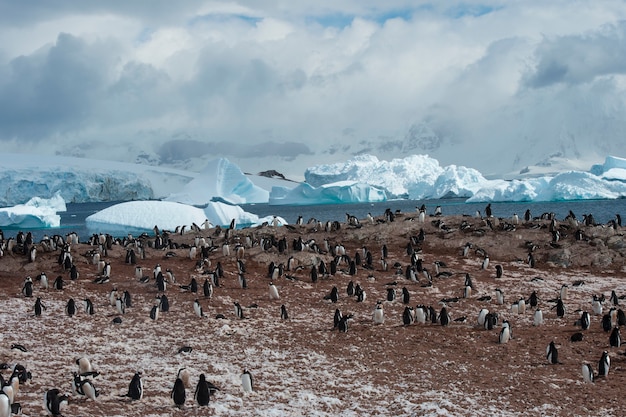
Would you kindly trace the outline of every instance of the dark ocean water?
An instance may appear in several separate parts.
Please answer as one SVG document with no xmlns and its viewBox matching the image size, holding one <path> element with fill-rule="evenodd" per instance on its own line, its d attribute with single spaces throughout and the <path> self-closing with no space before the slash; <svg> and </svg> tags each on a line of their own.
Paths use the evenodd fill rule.
<svg viewBox="0 0 626 417">
<path fill-rule="evenodd" d="M 444 215 L 474 215 L 478 209 L 483 213 L 487 203 L 466 203 L 464 199 L 445 199 L 441 200 L 397 200 L 378 203 L 365 203 L 326 205 L 288 206 L 271 206 L 267 204 L 246 204 L 240 206 L 246 211 L 256 214 L 261 217 L 276 215 L 282 217 L 292 225 L 301 214 L 306 223 L 311 217 L 322 221 L 333 220 L 345 222 L 347 212 L 363 219 L 370 213 L 375 216 L 382 215 L 387 208 L 413 214 L 418 206 L 425 204 L 428 214 L 433 213 L 437 205 L 441 206 Z M 555 213 L 558 219 L 562 219 L 572 210 L 580 220 L 584 214 L 592 214 L 597 223 L 605 223 L 615 218 L 616 213 L 626 217 L 626 199 L 615 200 L 587 200 L 556 202 L 529 202 L 515 203 L 501 202 L 491 203 L 492 214 L 497 217 L 511 217 L 515 212 L 521 217 L 528 208 L 534 217 L 539 216 L 543 213 Z M 29 229 L 37 241 L 45 235 L 59 234 L 63 235 L 75 231 L 83 240 L 94 233 L 110 233 L 106 230 L 89 230 L 85 224 L 85 218 L 118 202 L 108 202 L 104 203 L 68 203 L 66 212 L 61 213 L 61 228 L 37 229 Z M 15 235 L 19 229 L 5 227 L 3 230 L 6 237 Z M 146 230 L 128 230 L 135 235 Z"/>
</svg>

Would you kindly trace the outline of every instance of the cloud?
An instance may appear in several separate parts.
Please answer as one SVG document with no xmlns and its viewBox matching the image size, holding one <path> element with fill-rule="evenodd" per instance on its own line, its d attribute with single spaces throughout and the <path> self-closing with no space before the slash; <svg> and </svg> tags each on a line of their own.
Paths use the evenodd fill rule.
<svg viewBox="0 0 626 417">
<path fill-rule="evenodd" d="M 277 157 L 282 161 L 295 161 L 292 169 L 301 173 L 308 163 L 337 162 L 356 152 L 375 151 L 382 158 L 398 157 L 414 143 L 448 164 L 472 166 L 486 171 L 508 169 L 517 162 L 541 153 L 546 145 L 558 141 L 560 149 L 582 149 L 589 144 L 604 151 L 623 152 L 621 117 L 616 116 L 624 107 L 624 60 L 617 51 L 624 50 L 626 9 L 620 0 L 590 4 L 565 1 L 512 3 L 498 0 L 480 2 L 344 1 L 301 1 L 287 7 L 278 1 L 204 2 L 77 2 L 59 1 L 0 4 L 0 38 L 8 40 L 0 46 L 0 144 L 12 151 L 37 150 L 133 161 L 140 152 L 167 161 L 185 160 L 196 152 L 235 157 L 244 170 L 263 170 L 244 166 Z M 520 144 L 536 143 L 532 151 Z M 270 167 L 289 173 L 283 166 Z"/>
<path fill-rule="evenodd" d="M 559 83 L 578 84 L 592 81 L 598 77 L 616 74 L 626 75 L 626 55 L 617 51 L 626 51 L 626 22 L 622 21 L 616 24 L 610 24 L 588 33 L 545 38 L 536 50 L 536 65 L 524 78 L 523 82 L 525 86 L 532 88 L 539 88 Z"/>
</svg>

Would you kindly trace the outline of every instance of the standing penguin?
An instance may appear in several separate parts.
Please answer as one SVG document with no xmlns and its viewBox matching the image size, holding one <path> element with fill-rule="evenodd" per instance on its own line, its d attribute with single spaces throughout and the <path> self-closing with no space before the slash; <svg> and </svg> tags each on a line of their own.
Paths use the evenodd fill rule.
<svg viewBox="0 0 626 417">
<path fill-rule="evenodd" d="M 204 374 L 200 374 L 198 383 L 195 390 L 194 397 L 199 406 L 208 406 L 210 401 L 210 394 L 209 385 L 206 379 Z"/>
<path fill-rule="evenodd" d="M 42 304 L 41 299 L 40 297 L 37 297 L 34 307 L 34 312 L 35 316 L 41 316 L 42 312 L 42 311 L 46 309 L 45 305 Z"/>
<path fill-rule="evenodd" d="M 402 296 L 403 304 L 409 304 L 410 300 L 410 294 L 407 288 L 403 286 L 402 291 Z"/>
<path fill-rule="evenodd" d="M 447 326 L 449 323 L 451 319 L 446 307 L 444 305 L 441 310 L 438 318 L 441 326 Z"/>
<path fill-rule="evenodd" d="M 47 391 L 44 398 L 44 404 L 46 409 L 49 414 L 53 416 L 57 416 L 61 415 L 62 410 L 68 403 L 68 396 L 64 394 L 60 396 L 60 390 L 55 388 Z"/>
<path fill-rule="evenodd" d="M 280 298 L 279 295 L 277 287 L 272 283 L 274 282 L 270 282 L 269 285 L 269 296 L 270 300 L 277 300 Z"/>
<path fill-rule="evenodd" d="M 143 396 L 143 382 L 141 378 L 141 372 L 137 371 L 134 375 L 129 385 L 127 394 L 121 396 L 124 397 L 128 397 L 134 400 L 141 400 Z"/>
<path fill-rule="evenodd" d="M 610 358 L 607 351 L 603 351 L 601 358 L 599 361 L 598 368 L 598 376 L 604 376 L 604 377 L 608 376 L 610 365 Z"/>
<path fill-rule="evenodd" d="M 621 345 L 621 338 L 619 328 L 618 326 L 614 327 L 610 335 L 609 340 L 610 346 L 619 348 Z"/>
<path fill-rule="evenodd" d="M 554 341 L 551 341 L 546 350 L 546 357 L 549 363 L 551 364 L 555 364 L 559 363 L 558 360 L 558 351 L 554 343 Z"/>
<path fill-rule="evenodd" d="M 239 319 L 243 319 L 244 317 L 243 310 L 239 302 L 234 302 L 234 306 L 236 317 Z"/>
<path fill-rule="evenodd" d="M 376 308 L 374 309 L 373 316 L 373 322 L 376 324 L 383 324 L 384 322 L 384 311 L 382 305 L 382 303 L 378 302 Z"/>
<path fill-rule="evenodd" d="M 76 307 L 75 302 L 73 298 L 70 298 L 67 303 L 65 309 L 66 314 L 71 317 L 76 314 Z"/>
<path fill-rule="evenodd" d="M 242 374 L 241 373 L 242 387 L 244 392 L 253 392 L 253 378 L 250 372 L 246 369 L 245 368 Z"/>
<path fill-rule="evenodd" d="M 84 310 L 86 314 L 93 315 L 94 313 L 94 309 L 92 301 L 88 298 L 87 298 L 85 299 L 84 300 Z"/>
<path fill-rule="evenodd" d="M 537 309 L 534 314 L 533 321 L 533 325 L 535 326 L 539 326 L 543 324 L 544 323 L 543 314 L 541 309 Z"/>
<path fill-rule="evenodd" d="M 184 368 L 178 370 L 178 375 L 175 381 L 174 386 L 171 392 L 171 396 L 173 400 L 175 405 L 179 408 L 183 408 L 186 398 L 186 394 L 185 387 L 183 381 L 180 377 L 180 373 Z"/>
<path fill-rule="evenodd" d="M 31 276 L 27 276 L 24 282 L 23 289 L 22 287 L 22 292 L 25 297 L 32 297 L 33 291 L 33 284 Z"/>
<path fill-rule="evenodd" d="M 193 304 L 193 308 L 195 313 L 198 317 L 204 317 L 203 310 L 198 299 L 195 299 Z"/>
<path fill-rule="evenodd" d="M 584 382 L 594 382 L 594 372 L 592 366 L 589 364 L 583 364 L 582 367 L 582 373 Z"/>
<path fill-rule="evenodd" d="M 403 323 L 406 327 L 407 326 L 413 323 L 415 318 L 414 313 L 412 308 L 408 306 L 406 306 L 403 312 L 402 319 L 403 317 Z"/>
<path fill-rule="evenodd" d="M 154 305 L 151 309 L 150 314 L 150 318 L 155 321 L 158 320 L 160 310 L 158 305 Z"/>
<path fill-rule="evenodd" d="M 590 324 L 590 317 L 588 312 L 584 311 L 583 311 L 581 315 L 580 323 L 581 327 L 583 330 L 587 330 L 589 328 Z"/>
<path fill-rule="evenodd" d="M 502 265 L 498 264 L 495 266 L 496 270 L 496 278 L 501 278 L 503 274 L 503 269 Z"/>
<path fill-rule="evenodd" d="M 289 318 L 286 306 L 283 303 L 281 306 L 281 319 L 283 320 L 287 320 Z"/>
</svg>

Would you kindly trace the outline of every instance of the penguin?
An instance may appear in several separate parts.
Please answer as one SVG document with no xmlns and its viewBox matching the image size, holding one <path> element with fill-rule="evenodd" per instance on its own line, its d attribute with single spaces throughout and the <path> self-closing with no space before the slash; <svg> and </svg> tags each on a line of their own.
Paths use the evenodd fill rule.
<svg viewBox="0 0 626 417">
<path fill-rule="evenodd" d="M 403 317 L 403 323 L 406 327 L 407 326 L 413 323 L 414 319 L 413 309 L 411 307 L 407 306 L 406 306 L 403 312 L 402 319 Z"/>
<path fill-rule="evenodd" d="M 424 306 L 417 306 L 414 311 L 415 313 L 415 320 L 417 323 L 424 324 L 426 321 L 426 310 Z"/>
<path fill-rule="evenodd" d="M 563 301 L 559 298 L 557 301 L 557 305 L 555 306 L 557 311 L 557 316 L 560 317 L 564 317 L 566 309 L 565 308 Z"/>
<path fill-rule="evenodd" d="M 384 322 L 384 311 L 381 302 L 378 302 L 376 307 L 373 312 L 373 322 L 376 324 L 383 324 Z"/>
<path fill-rule="evenodd" d="M 567 299 L 568 291 L 568 285 L 564 284 L 563 284 L 560 290 L 560 299 L 563 300 Z"/>
<path fill-rule="evenodd" d="M 87 299 L 84 299 L 84 310 L 86 314 L 93 315 L 94 313 L 94 307 L 92 302 L 89 298 L 85 298 Z"/>
<path fill-rule="evenodd" d="M 242 289 L 246 289 L 247 287 L 247 281 L 244 275 L 245 274 L 240 273 L 239 275 L 238 273 L 238 278 L 240 286 Z M 207 282 L 205 279 L 205 283 Z"/>
<path fill-rule="evenodd" d="M 582 367 L 582 371 L 583 381 L 587 383 L 593 383 L 594 381 L 594 372 L 592 366 L 589 364 L 583 364 Z"/>
<path fill-rule="evenodd" d="M 329 295 L 324 296 L 324 300 L 329 300 L 333 303 L 337 303 L 338 301 L 338 290 L 336 286 L 333 286 Z"/>
<path fill-rule="evenodd" d="M 518 299 L 518 314 L 523 314 L 525 313 L 526 305 L 524 298 L 523 298 L 520 297 L 519 301 Z"/>
<path fill-rule="evenodd" d="M 502 290 L 498 288 L 496 288 L 496 298 L 497 304 L 502 305 L 504 304 L 504 294 Z"/>
<path fill-rule="evenodd" d="M 489 256 L 487 255 L 485 255 L 483 261 L 481 265 L 481 269 L 484 270 L 486 270 L 488 268 L 489 264 Z"/>
<path fill-rule="evenodd" d="M 173 388 L 171 392 L 171 397 L 175 405 L 179 408 L 183 408 L 186 398 L 186 392 L 184 384 L 180 376 L 181 371 L 185 368 L 179 370 L 178 375 L 175 381 Z"/>
<path fill-rule="evenodd" d="M 207 382 L 204 374 L 203 373 L 199 375 L 199 380 L 196 387 L 194 394 L 194 398 L 199 406 L 208 406 L 210 401 L 210 391 L 208 382 Z"/>
<path fill-rule="evenodd" d="M 169 301 L 168 297 L 164 294 L 163 294 L 159 297 L 161 299 L 160 300 L 158 304 L 160 312 L 168 312 L 169 310 Z"/>
<path fill-rule="evenodd" d="M 531 308 L 536 308 L 538 304 L 538 297 L 536 291 L 533 291 L 527 301 Z"/>
<path fill-rule="evenodd" d="M 558 351 L 553 341 L 552 340 L 546 349 L 546 357 L 549 363 L 551 364 L 555 364 L 559 363 L 558 360 Z"/>
<path fill-rule="evenodd" d="M 403 304 L 409 304 L 410 300 L 410 294 L 407 288 L 403 286 L 402 291 L 402 296 Z"/>
<path fill-rule="evenodd" d="M 492 212 L 491 205 L 490 203 L 486 206 L 485 211 L 486 218 L 487 217 L 492 217 Z"/>
<path fill-rule="evenodd" d="M 134 400 L 141 400 L 143 397 L 143 382 L 141 378 L 141 372 L 137 371 L 131 380 L 129 385 L 127 394 L 121 396 L 124 397 L 128 397 Z"/>
<path fill-rule="evenodd" d="M 501 278 L 503 274 L 503 269 L 502 265 L 498 264 L 495 266 L 496 272 L 496 278 Z"/>
<path fill-rule="evenodd" d="M 203 293 L 205 297 L 210 298 L 212 297 L 213 293 L 213 287 L 211 283 L 206 277 L 203 286 Z"/>
<path fill-rule="evenodd" d="M 465 286 L 464 289 L 463 298 L 470 298 L 471 296 L 472 289 L 471 286 Z"/>
<path fill-rule="evenodd" d="M 11 417 L 12 412 L 11 403 L 11 402 L 7 394 L 2 391 L 0 391 L 0 417 Z"/>
<path fill-rule="evenodd" d="M 80 384 L 81 390 L 84 396 L 89 399 L 95 401 L 99 395 L 99 392 L 95 387 L 93 383 L 90 379 L 85 379 L 80 382 Z"/>
<path fill-rule="evenodd" d="M 155 321 L 158 320 L 160 310 L 158 305 L 156 305 L 152 307 L 150 313 L 150 318 Z"/>
<path fill-rule="evenodd" d="M 283 320 L 287 320 L 289 318 L 287 310 L 285 305 L 283 303 L 281 306 L 281 319 Z"/>
<path fill-rule="evenodd" d="M 60 390 L 55 388 L 47 391 L 44 398 L 44 404 L 46 409 L 50 415 L 55 416 L 60 416 L 64 407 L 68 404 L 68 396 L 64 394 L 60 395 Z"/>
<path fill-rule="evenodd" d="M 334 320 L 333 318 L 334 326 L 333 328 L 337 328 L 339 323 L 342 319 L 343 316 L 342 315 L 339 309 L 336 309 L 334 315 Z"/>
<path fill-rule="evenodd" d="M 614 306 L 619 305 L 619 300 L 617 296 L 615 291 L 613 290 L 612 290 L 610 298 L 609 297 L 609 302 L 613 304 Z"/>
<path fill-rule="evenodd" d="M 499 337 L 499 343 L 501 344 L 507 344 L 510 338 L 510 329 L 508 325 L 508 322 L 506 326 L 505 326 L 503 322 L 503 326 L 500 332 Z"/>
<path fill-rule="evenodd" d="M 40 288 L 43 289 L 47 290 L 49 286 L 47 275 L 43 272 L 37 277 L 40 281 Z"/>
<path fill-rule="evenodd" d="M 32 280 L 30 276 L 27 276 L 24 282 L 23 289 L 22 287 L 22 292 L 25 297 L 32 297 L 33 293 L 33 284 Z"/>
<path fill-rule="evenodd" d="M 125 314 L 125 304 L 121 298 L 122 297 L 117 297 L 115 301 L 115 305 L 117 313 L 123 315 Z"/>
<path fill-rule="evenodd" d="M 244 392 L 253 392 L 253 378 L 250 372 L 246 369 L 244 369 L 242 375 L 241 373 L 242 387 Z"/>
<path fill-rule="evenodd" d="M 537 309 L 534 314 L 533 320 L 533 324 L 534 326 L 538 326 L 543 325 L 544 322 L 542 310 L 541 309 Z"/>
<path fill-rule="evenodd" d="M 269 299 L 272 300 L 277 300 L 280 298 L 277 287 L 271 282 L 269 284 Z"/>
<path fill-rule="evenodd" d="M 583 330 L 587 330 L 590 326 L 590 317 L 588 312 L 584 311 L 583 311 L 581 315 L 580 321 L 580 325 Z"/>
<path fill-rule="evenodd" d="M 193 308 L 195 313 L 198 317 L 204 317 L 203 310 L 198 299 L 195 299 L 193 304 Z"/>
<path fill-rule="evenodd" d="M 451 318 L 447 311 L 446 307 L 445 306 L 441 308 L 441 310 L 438 319 L 441 326 L 447 326 L 449 323 Z"/>
<path fill-rule="evenodd" d="M 611 331 L 612 327 L 611 317 L 610 314 L 605 314 L 602 319 L 602 326 L 604 331 L 607 332 Z"/>
<path fill-rule="evenodd" d="M 58 276 L 53 283 L 53 288 L 56 290 L 63 290 L 64 282 L 62 276 Z"/>
<path fill-rule="evenodd" d="M 43 310 L 47 309 L 46 308 L 41 301 L 41 297 L 37 297 L 34 307 L 34 312 L 35 316 L 41 316 Z"/>
<path fill-rule="evenodd" d="M 339 322 L 337 327 L 339 331 L 340 332 L 345 333 L 347 332 L 349 327 L 348 324 L 348 320 L 352 318 L 352 313 L 348 315 L 342 316 Z"/>
<path fill-rule="evenodd" d="M 76 313 L 76 307 L 75 302 L 73 298 L 70 298 L 67 303 L 65 309 L 66 314 L 70 317 L 74 316 Z"/>
<path fill-rule="evenodd" d="M 603 311 L 603 308 L 602 301 L 598 299 L 594 299 L 592 302 L 592 310 L 595 315 L 602 315 Z"/>
<path fill-rule="evenodd" d="M 608 375 L 611 361 L 607 351 L 604 351 L 599 361 L 598 366 L 598 376 L 603 377 L 609 376 Z"/>
<path fill-rule="evenodd" d="M 234 304 L 235 314 L 238 319 L 243 319 L 244 317 L 243 310 L 241 306 L 238 302 L 234 302 Z"/>
<path fill-rule="evenodd" d="M 78 365 L 79 369 L 79 374 L 82 376 L 86 376 L 94 374 L 94 370 L 89 359 L 86 357 L 80 357 L 74 362 Z"/>
<path fill-rule="evenodd" d="M 479 311 L 479 312 L 477 320 L 478 325 L 482 327 L 484 326 L 486 317 L 489 312 L 489 310 L 484 308 Z"/>
<path fill-rule="evenodd" d="M 621 345 L 621 338 L 619 328 L 620 327 L 614 327 L 610 335 L 609 339 L 609 343 L 611 347 L 615 347 L 619 348 Z"/>
<path fill-rule="evenodd" d="M 117 289 L 116 287 L 113 287 L 109 293 L 109 301 L 111 306 L 115 307 L 117 298 L 118 298 Z"/>
<path fill-rule="evenodd" d="M 387 291 L 387 301 L 391 302 L 395 300 L 396 296 L 396 293 L 394 288 L 388 288 Z"/>
</svg>

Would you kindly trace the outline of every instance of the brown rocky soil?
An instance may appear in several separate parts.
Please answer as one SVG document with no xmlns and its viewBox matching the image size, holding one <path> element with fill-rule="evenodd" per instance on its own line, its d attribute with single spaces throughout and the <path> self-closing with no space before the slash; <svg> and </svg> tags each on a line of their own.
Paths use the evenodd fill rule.
<svg viewBox="0 0 626 417">
<path fill-rule="evenodd" d="M 171 309 L 154 321 L 148 316 L 157 292 L 153 280 L 142 284 L 135 276 L 135 265 L 125 264 L 126 248 L 116 243 L 103 258 L 112 264 L 111 282 L 96 285 L 97 269 L 85 254 L 98 248 L 82 242 L 70 248 L 81 277 L 73 282 L 57 262 L 59 251 L 44 253 L 41 247 L 33 264 L 21 255 L 5 253 L 0 260 L 1 325 L 0 362 L 25 364 L 33 379 L 22 386 L 16 397 L 26 416 L 44 415 L 42 400 L 46 390 L 55 387 L 69 393 L 76 357 L 87 356 L 101 373 L 94 381 L 101 394 L 95 402 L 72 395 L 64 415 L 114 416 L 209 415 L 341 415 L 345 416 L 500 415 L 514 416 L 567 415 L 626 415 L 626 402 L 622 391 L 626 381 L 626 359 L 623 348 L 609 347 L 609 334 L 602 329 L 601 318 L 591 312 L 592 296 L 605 294 L 604 312 L 608 311 L 610 290 L 626 296 L 625 263 L 626 244 L 622 231 L 603 226 L 584 227 L 584 240 L 574 240 L 575 226 L 562 223 L 562 240 L 552 245 L 547 221 L 532 221 L 505 232 L 505 220 L 494 220 L 493 231 L 482 219 L 465 217 L 427 218 L 423 225 L 412 215 L 400 215 L 392 223 L 364 223 L 359 229 L 342 223 L 340 231 L 326 232 L 309 225 L 237 230 L 241 243 L 250 234 L 255 244 L 244 253 L 248 289 L 240 288 L 234 249 L 229 257 L 222 254 L 223 232 L 217 237 L 213 229 L 199 233 L 219 248 L 210 254 L 211 270 L 220 261 L 226 274 L 210 300 L 202 296 L 203 275 L 189 256 L 189 249 L 146 250 L 146 258 L 136 261 L 148 276 L 156 264 L 172 270 L 177 281 L 166 289 Z M 299 237 L 322 244 L 326 237 L 332 245 L 342 243 L 352 259 L 364 246 L 373 254 L 373 271 L 360 266 L 352 277 L 343 263 L 335 275 L 312 282 L 309 273 L 312 263 L 323 259 L 328 267 L 332 255 L 305 250 L 294 252 L 291 241 Z M 419 256 L 434 276 L 434 260 L 445 262 L 452 277 L 434 277 L 430 287 L 422 274 L 417 284 L 396 273 L 395 262 L 404 270 L 410 262 L 406 246 L 422 227 L 426 233 Z M 439 312 L 444 298 L 459 297 L 446 303 L 452 322 L 446 327 L 433 323 L 402 326 L 402 286 L 410 290 L 410 306 L 431 305 Z M 496 312 L 511 323 L 513 339 L 506 344 L 498 344 L 500 325 L 489 331 L 476 325 L 481 307 Z M 281 300 L 269 300 L 268 263 L 286 263 L 291 255 L 302 268 L 276 280 Z M 192 376 L 184 410 L 175 409 L 169 395 L 179 368 L 188 368 Z M 20 294 L 24 279 L 45 272 L 52 282 L 59 274 L 65 278 L 64 290 L 41 289 L 36 281 L 33 299 Z M 533 327 L 533 311 L 513 315 L 510 304 L 521 297 L 528 298 L 535 289 L 546 323 Z M 193 391 L 200 372 L 220 388 L 207 409 L 200 409 L 193 400 Z M 607 350 L 612 361 L 609 376 L 584 384 L 580 366 L 591 362 L 596 372 L 602 351 Z M 122 324 L 111 324 L 117 314 L 108 299 L 111 288 L 130 291 L 133 304 L 122 317 Z M 144 398 L 138 402 L 122 398 L 136 369 L 143 371 Z M 580 342 L 570 342 L 581 309 L 590 311 L 591 325 Z M 265 252 L 258 244 L 260 239 L 272 235 L 287 238 L 289 253 L 279 254 L 276 246 Z M 334 309 L 355 315 L 346 334 L 333 329 Z M 565 317 L 559 319 L 553 306 L 563 283 L 569 285 Z M 360 283 L 368 295 L 362 304 L 345 294 L 349 280 Z M 254 375 L 255 393 L 242 393 L 240 372 L 247 367 Z M 554 340 L 559 350 L 559 364 L 548 364 L 545 347 Z M 383 301 L 385 322 L 377 325 L 372 322 L 372 312 L 378 300 Z M 169 236 L 177 245 L 192 245 L 196 234 Z M 465 274 L 469 273 L 476 288 L 469 298 L 463 298 Z M 69 298 L 76 300 L 80 310 L 73 318 L 63 312 Z M 201 286 L 197 295 L 178 287 L 189 282 L 194 276 Z M 34 298 L 41 297 L 46 309 L 40 317 L 33 316 Z M 96 312 L 91 317 L 82 310 L 82 299 L 91 298 Z M 387 244 L 389 271 L 381 270 L 381 245 Z M 196 317 L 191 304 L 198 297 L 207 317 Z M 237 320 L 232 306 L 236 300 L 244 307 L 245 320 Z M 335 304 L 323 299 L 337 285 L 340 300 Z M 534 246 L 535 268 L 527 264 L 529 241 Z M 483 270 L 479 248 L 490 256 L 489 268 Z M 496 304 L 495 288 L 504 290 L 505 304 Z M 385 301 L 388 287 L 396 288 L 396 301 Z M 286 304 L 290 319 L 280 320 L 280 304 Z M 194 348 L 190 354 L 176 353 L 183 344 Z M 467 241 L 473 244 L 467 257 L 460 255 Z M 503 265 L 504 276 L 496 279 L 496 264 Z M 13 342 L 26 346 L 27 352 L 11 349 Z M 435 227 L 435 220 L 443 220 L 449 230 Z M 461 222 L 469 222 L 469 229 L 460 230 Z M 477 300 L 488 294 L 492 300 Z"/>
</svg>

